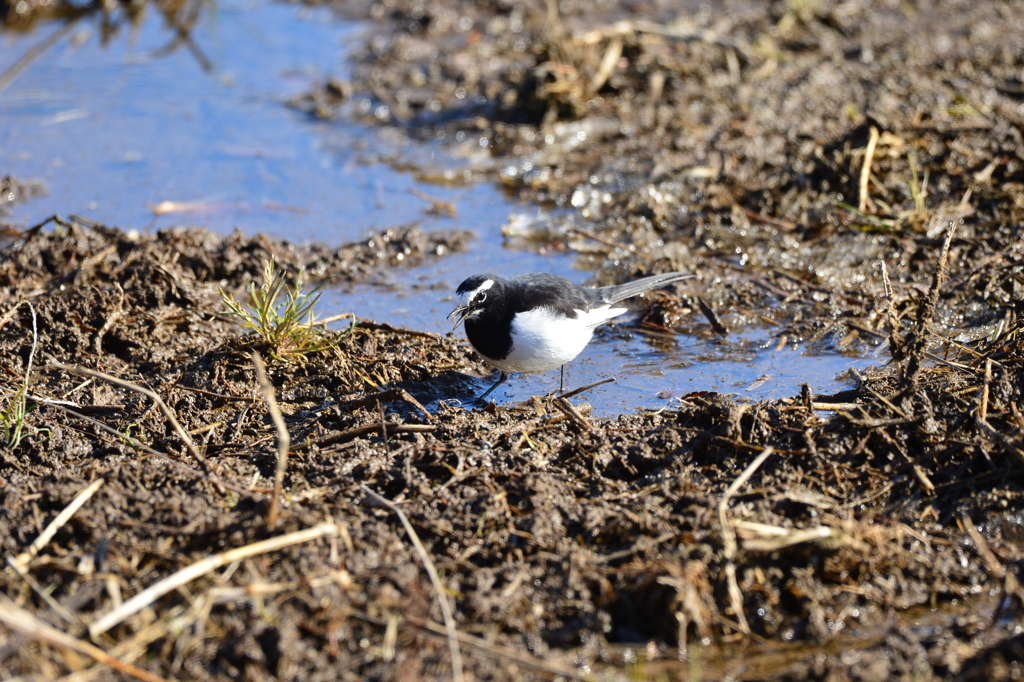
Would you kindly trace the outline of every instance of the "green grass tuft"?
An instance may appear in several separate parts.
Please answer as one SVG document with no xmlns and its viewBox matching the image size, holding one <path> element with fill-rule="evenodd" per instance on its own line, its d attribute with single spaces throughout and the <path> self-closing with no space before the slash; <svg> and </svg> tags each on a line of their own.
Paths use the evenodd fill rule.
<svg viewBox="0 0 1024 682">
<path fill-rule="evenodd" d="M 333 348 L 346 337 L 332 334 L 324 328 L 316 326 L 313 309 L 320 296 L 320 286 L 315 287 L 309 294 L 302 292 L 305 274 L 301 269 L 290 286 L 286 286 L 285 275 L 276 271 L 274 260 L 270 259 L 264 263 L 263 282 L 258 288 L 254 281 L 249 289 L 253 307 L 245 307 L 230 294 L 220 289 L 221 297 L 230 314 L 238 319 L 242 325 L 256 333 L 262 340 L 269 355 L 278 361 L 304 360 L 307 355 Z"/>
</svg>

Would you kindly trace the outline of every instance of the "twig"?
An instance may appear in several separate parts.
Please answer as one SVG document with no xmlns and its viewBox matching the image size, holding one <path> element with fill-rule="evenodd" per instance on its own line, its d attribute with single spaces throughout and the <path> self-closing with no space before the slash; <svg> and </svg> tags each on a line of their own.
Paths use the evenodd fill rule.
<svg viewBox="0 0 1024 682">
<path fill-rule="evenodd" d="M 555 398 L 551 403 L 571 420 L 588 431 L 594 431 L 596 427 L 587 419 L 563 396 Z"/>
<path fill-rule="evenodd" d="M 172 627 L 172 623 L 166 620 L 159 620 L 144 628 L 129 639 L 118 643 L 107 651 L 108 655 L 118 658 L 124 662 L 129 663 L 143 656 L 146 652 L 149 644 L 165 636 Z M 101 675 L 105 670 L 98 665 L 71 673 L 61 678 L 55 682 L 87 682 Z"/>
<path fill-rule="evenodd" d="M 941 287 L 945 281 L 949 249 L 956 230 L 956 222 L 951 222 L 944 241 L 930 288 L 918 310 L 914 331 L 907 343 L 905 372 L 901 382 L 905 395 L 910 395 L 915 389 L 922 358 L 930 333 L 931 325 L 938 302 Z"/>
<path fill-rule="evenodd" d="M 203 559 L 175 573 L 147 588 L 94 622 L 89 627 L 90 635 L 95 638 L 151 604 L 164 595 L 211 571 L 234 562 L 260 554 L 278 550 L 291 545 L 309 541 L 325 536 L 332 536 L 338 533 L 338 526 L 331 521 L 307 529 L 290 533 L 229 550 Z"/>
<path fill-rule="evenodd" d="M 153 391 L 133 383 L 102 372 L 91 370 L 78 366 L 71 366 L 52 361 L 48 366 L 85 376 L 101 379 L 108 382 L 142 394 L 153 400 L 161 410 L 165 416 L 184 443 L 190 454 L 209 474 L 209 468 L 208 464 L 170 409 L 159 395 Z"/>
<path fill-rule="evenodd" d="M 380 403 L 385 403 L 395 401 L 403 401 L 418 410 L 425 418 L 428 422 L 433 420 L 432 416 L 421 403 L 404 389 L 396 387 L 393 387 L 386 390 L 354 400 L 339 404 L 340 408 L 350 411 L 358 408 L 371 406 Z"/>
<path fill-rule="evenodd" d="M 209 73 L 213 71 L 215 67 L 196 42 L 191 33 L 194 27 L 195 19 L 186 19 L 187 25 L 171 13 L 166 12 L 164 17 L 171 25 L 175 29 L 176 37 L 162 49 L 156 52 L 159 57 L 168 54 L 174 51 L 179 44 L 184 44 L 195 59 L 204 72 Z"/>
<path fill-rule="evenodd" d="M 817 402 L 811 402 L 811 408 L 816 411 L 833 411 L 837 412 L 844 411 L 848 412 L 867 406 L 861 403 L 839 403 Z"/>
<path fill-rule="evenodd" d="M 823 525 L 804 529 L 786 528 L 751 522 L 738 521 L 735 527 L 748 536 L 743 538 L 743 548 L 747 550 L 771 552 L 793 545 L 810 542 L 820 542 L 834 537 L 835 533 L 829 526 Z"/>
<path fill-rule="evenodd" d="M 391 510 L 398 516 L 411 540 L 429 576 L 435 590 L 442 613 L 449 644 L 452 667 L 452 676 L 453 682 L 463 682 L 463 671 L 458 634 L 449 602 L 443 586 L 435 568 L 426 550 L 404 512 L 388 500 L 365 485 L 361 483 L 360 488 L 371 497 Z"/>
<path fill-rule="evenodd" d="M 601 385 L 617 381 L 615 377 L 608 377 L 565 393 L 560 397 L 567 399 Z"/>
<path fill-rule="evenodd" d="M 611 248 L 628 252 L 632 250 L 632 247 L 620 244 L 583 230 L 578 228 L 571 228 L 568 232 L 573 233 L 605 245 Z"/>
<path fill-rule="evenodd" d="M 978 531 L 976 526 L 967 514 L 963 514 L 961 518 L 964 526 L 975 545 L 977 552 L 984 562 L 988 571 L 992 577 L 999 578 L 1005 577 L 1006 573 L 1006 569 L 991 549 L 983 535 Z"/>
<path fill-rule="evenodd" d="M 77 22 L 73 18 L 68 20 L 56 30 L 33 47 L 28 49 L 19 59 L 0 76 L 0 92 L 7 88 L 28 66 L 44 52 L 55 44 L 73 28 Z"/>
<path fill-rule="evenodd" d="M 743 55 L 745 59 L 750 60 L 754 58 L 750 47 L 744 42 L 735 39 L 719 35 L 710 29 L 703 29 L 695 31 L 680 27 L 660 24 L 651 21 L 641 20 L 634 21 L 624 20 L 603 28 L 587 32 L 575 39 L 578 44 L 592 44 L 605 37 L 620 36 L 629 36 L 635 33 L 648 33 L 686 42 L 701 42 L 725 48 L 733 49 Z"/>
<path fill-rule="evenodd" d="M 457 213 L 455 204 L 438 199 L 416 188 L 410 188 L 408 192 L 432 205 L 428 212 L 450 218 L 455 218 Z"/>
<path fill-rule="evenodd" d="M 353 324 L 359 319 L 352 313 L 343 313 L 337 315 L 331 316 L 314 321 L 312 326 L 322 326 L 345 319 L 353 319 Z"/>
<path fill-rule="evenodd" d="M 251 355 L 256 371 L 258 382 L 272 420 L 276 428 L 278 436 L 278 459 L 275 475 L 274 490 L 270 503 L 267 515 L 267 523 L 272 528 L 276 526 L 284 477 L 287 466 L 290 443 L 290 436 L 277 403 L 274 392 L 274 388 L 267 376 L 265 366 L 257 352 L 253 351 Z"/>
<path fill-rule="evenodd" d="M 312 442 L 314 446 L 321 448 L 346 442 L 376 432 L 381 432 L 382 424 L 378 422 L 371 424 L 352 428 L 329 435 Z M 413 424 L 405 424 L 393 422 L 388 422 L 383 427 L 387 433 L 393 435 L 399 433 L 421 433 L 434 431 L 437 427 L 433 425 Z M 298 452 L 307 450 L 310 445 L 307 441 L 296 445 L 293 449 Z"/>
<path fill-rule="evenodd" d="M 978 414 L 978 418 L 983 421 L 987 420 L 987 415 L 990 392 L 990 387 L 992 380 L 992 360 L 986 358 L 984 379 L 979 401 Z"/>
<path fill-rule="evenodd" d="M 435 340 L 440 340 L 444 337 L 435 333 L 412 330 L 395 327 L 389 324 L 376 322 L 368 319 L 355 316 L 351 316 L 358 324 L 361 329 L 367 330 L 377 330 L 402 335 L 417 337 L 427 338 Z"/>
<path fill-rule="evenodd" d="M 790 221 L 779 218 L 768 216 L 745 207 L 739 206 L 747 218 L 755 222 L 759 222 L 773 226 L 788 232 L 795 231 L 798 225 Z"/>
<path fill-rule="evenodd" d="M 246 396 L 235 396 L 218 393 L 178 383 L 175 383 L 174 388 L 196 393 L 221 400 L 245 402 L 258 402 L 260 399 Z"/>
<path fill-rule="evenodd" d="M 607 81 L 614 71 L 621 57 L 624 45 L 622 38 L 618 36 L 611 38 L 598 68 L 591 81 L 590 86 L 590 92 L 596 94 Z"/>
<path fill-rule="evenodd" d="M 8 558 L 8 563 L 14 570 L 47 605 L 51 610 L 67 623 L 77 626 L 81 625 L 81 620 L 54 598 L 47 589 L 43 586 L 25 569 L 19 567 L 12 558 Z"/>
<path fill-rule="evenodd" d="M 657 110 L 663 94 L 666 77 L 665 71 L 661 69 L 657 69 L 651 75 L 649 79 L 646 100 L 640 112 L 639 118 L 643 127 L 648 128 L 654 125 L 657 120 Z"/>
<path fill-rule="evenodd" d="M 887 315 L 889 326 L 889 343 L 890 353 L 897 367 L 898 373 L 902 375 L 904 369 L 903 364 L 904 352 L 902 337 L 900 333 L 900 322 L 896 311 L 893 290 L 888 274 L 885 260 L 880 260 L 880 267 L 883 283 L 883 289 L 887 302 Z"/>
<path fill-rule="evenodd" d="M 14 568 L 19 571 L 24 570 L 28 564 L 38 553 L 44 547 L 48 544 L 59 529 L 64 526 L 77 511 L 86 503 L 106 481 L 101 478 L 96 480 L 80 492 L 47 526 L 26 551 L 22 553 L 16 558 L 9 560 Z"/>
<path fill-rule="evenodd" d="M 698 296 L 697 299 L 698 305 L 702 312 L 705 316 L 714 331 L 718 334 L 724 336 L 728 336 L 728 328 L 723 324 L 709 304 L 704 301 L 702 297 Z"/>
<path fill-rule="evenodd" d="M 859 185 L 859 210 L 866 213 L 869 209 L 869 205 L 873 209 L 869 195 L 869 183 L 874 154 L 880 135 L 877 127 L 871 126 L 863 164 L 860 176 Z"/>
<path fill-rule="evenodd" d="M 739 589 L 736 577 L 734 560 L 737 552 L 737 546 L 735 528 L 729 524 L 726 513 L 730 499 L 749 479 L 774 451 L 772 447 L 768 446 L 762 451 L 727 489 L 719 502 L 719 519 L 722 530 L 726 563 L 725 572 L 728 584 L 728 589 L 731 603 L 742 632 L 746 634 L 750 632 L 743 609 L 742 594 Z"/>
<path fill-rule="evenodd" d="M 102 345 L 104 337 L 125 314 L 125 310 L 124 305 L 126 296 L 123 288 L 118 281 L 114 281 L 114 287 L 118 291 L 119 297 L 116 308 L 107 315 L 104 324 L 97 333 L 94 340 L 94 351 L 98 357 L 103 354 Z M 116 247 L 112 246 L 107 250 L 114 252 L 116 251 Z"/>
<path fill-rule="evenodd" d="M 0 621 L 9 629 L 50 645 L 67 649 L 87 656 L 118 671 L 148 682 L 167 682 L 164 678 L 122 661 L 111 656 L 98 647 L 70 636 L 45 623 L 29 612 L 19 607 L 5 596 L 0 596 Z"/>
<path fill-rule="evenodd" d="M 20 306 L 22 302 L 17 302 L 1 315 L 0 316 L 0 329 L 2 329 L 13 317 L 17 310 Z"/>
</svg>

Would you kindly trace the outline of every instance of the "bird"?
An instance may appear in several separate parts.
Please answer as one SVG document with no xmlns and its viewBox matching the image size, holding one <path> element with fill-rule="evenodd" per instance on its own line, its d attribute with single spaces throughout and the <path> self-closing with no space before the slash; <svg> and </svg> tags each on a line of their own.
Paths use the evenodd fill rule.
<svg viewBox="0 0 1024 682">
<path fill-rule="evenodd" d="M 615 305 L 623 300 L 692 276 L 682 272 L 672 272 L 639 279 L 619 285 L 585 288 L 557 275 L 545 273 L 522 274 L 506 279 L 490 274 L 474 274 L 460 284 L 456 292 L 462 301 L 447 317 L 456 318 L 453 330 L 463 323 L 469 342 L 484 361 L 500 372 L 498 381 L 477 399 L 481 402 L 514 373 L 538 373 L 561 367 L 564 375 L 564 365 L 576 357 L 590 341 L 597 326 L 627 311 L 625 307 Z"/>
</svg>

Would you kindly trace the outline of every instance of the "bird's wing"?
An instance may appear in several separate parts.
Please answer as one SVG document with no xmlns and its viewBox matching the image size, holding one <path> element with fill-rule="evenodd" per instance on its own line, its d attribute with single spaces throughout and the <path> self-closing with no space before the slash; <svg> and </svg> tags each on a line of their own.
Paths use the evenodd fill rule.
<svg viewBox="0 0 1024 682">
<path fill-rule="evenodd" d="M 510 286 L 506 285 L 506 297 L 514 313 L 521 313 L 542 307 L 552 309 L 571 319 L 576 319 L 581 312 L 585 313 L 595 306 L 601 306 L 605 303 L 595 294 L 593 289 L 585 289 L 559 276 L 545 273 L 537 273 L 511 278 L 508 282 Z"/>
<path fill-rule="evenodd" d="M 609 304 L 618 302 L 652 289 L 659 288 L 666 285 L 693 276 L 686 273 L 678 272 L 672 272 L 648 277 L 623 284 L 593 289 L 599 299 Z"/>
</svg>

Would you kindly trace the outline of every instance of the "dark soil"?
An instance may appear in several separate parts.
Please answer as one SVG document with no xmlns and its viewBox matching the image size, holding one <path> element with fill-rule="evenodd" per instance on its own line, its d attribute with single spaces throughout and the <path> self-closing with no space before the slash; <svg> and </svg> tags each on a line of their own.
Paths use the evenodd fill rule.
<svg viewBox="0 0 1024 682">
<path fill-rule="evenodd" d="M 105 483 L 35 554 L 3 573 L 0 617 L 22 610 L 85 642 L 90 624 L 129 597 L 207 556 L 331 521 L 331 536 L 232 562 L 165 595 L 92 640 L 110 654 L 170 679 L 448 679 L 453 674 L 440 601 L 451 601 L 466 672 L 476 679 L 821 679 L 1023 679 L 1024 452 L 1023 243 L 1024 16 L 1013 3 L 731 3 L 682 14 L 674 6 L 563 2 L 554 13 L 540 3 L 396 2 L 344 8 L 375 20 L 351 83 L 327 83 L 295 103 L 318 115 L 352 115 L 467 145 L 489 145 L 493 179 L 551 209 L 550 222 L 509 236 L 520 244 L 578 251 L 600 283 L 680 268 L 698 276 L 683 294 L 651 296 L 637 325 L 650 330 L 709 333 L 768 323 L 778 338 L 840 351 L 886 343 L 892 362 L 842 394 L 743 404 L 714 393 L 691 393 L 670 410 L 590 421 L 584 397 L 469 409 L 484 369 L 462 341 L 365 322 L 338 333 L 336 348 L 268 369 L 291 441 L 278 519 L 271 503 L 279 443 L 249 353 L 265 350 L 224 315 L 217 286 L 240 292 L 270 258 L 330 282 L 360 279 L 462 247 L 466 235 L 394 231 L 337 250 L 184 229 L 138 236 L 71 219 L 21 234 L 0 256 L 0 404 L 6 415 L 33 359 L 23 440 L 0 451 L 0 544 L 13 561 L 90 481 Z M 10 633 L 0 647 L 2 675 L 52 679 L 92 663 L 3 619 Z M 158 393 L 195 445 L 191 451 L 150 397 L 66 366 L 98 370 Z M 445 588 L 439 594 L 396 511 L 371 498 L 370 488 L 405 513 Z"/>
</svg>

